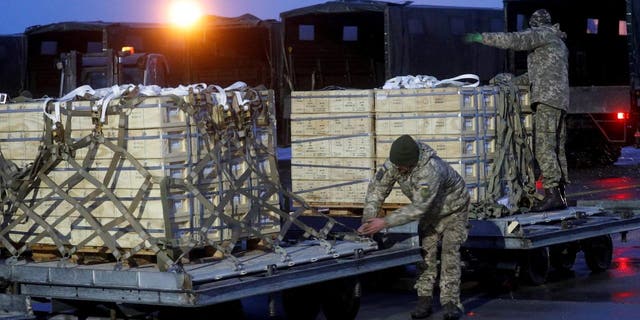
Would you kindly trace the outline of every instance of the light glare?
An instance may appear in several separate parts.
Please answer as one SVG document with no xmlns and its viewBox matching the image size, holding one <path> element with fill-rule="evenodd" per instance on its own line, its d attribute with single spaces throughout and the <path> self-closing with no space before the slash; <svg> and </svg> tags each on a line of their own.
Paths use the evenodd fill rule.
<svg viewBox="0 0 640 320">
<path fill-rule="evenodd" d="M 200 18 L 202 14 L 202 9 L 200 5 L 197 1 L 181 0 L 177 0 L 172 2 L 169 13 L 169 18 L 172 23 L 178 26 L 187 28 L 193 26 Z"/>
</svg>

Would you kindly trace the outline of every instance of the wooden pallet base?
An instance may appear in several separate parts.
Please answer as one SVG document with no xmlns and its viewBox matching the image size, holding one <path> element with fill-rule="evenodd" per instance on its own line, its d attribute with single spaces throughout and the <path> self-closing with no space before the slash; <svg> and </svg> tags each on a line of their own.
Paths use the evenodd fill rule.
<svg viewBox="0 0 640 320">
<path fill-rule="evenodd" d="M 337 217 L 361 217 L 363 213 L 363 205 L 360 203 L 314 203 L 308 203 L 314 210 L 305 210 L 303 215 L 313 215 L 324 214 Z M 383 217 L 395 210 L 406 205 L 407 204 L 384 204 L 377 217 Z"/>
</svg>

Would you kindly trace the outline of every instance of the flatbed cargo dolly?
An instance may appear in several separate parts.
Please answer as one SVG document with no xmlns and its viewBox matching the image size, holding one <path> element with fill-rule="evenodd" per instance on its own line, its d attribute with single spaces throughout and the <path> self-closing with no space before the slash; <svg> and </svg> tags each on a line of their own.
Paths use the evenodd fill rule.
<svg viewBox="0 0 640 320">
<path fill-rule="evenodd" d="M 160 271 L 153 265 L 119 268 L 115 264 L 77 265 L 61 262 L 47 262 L 39 263 L 22 261 L 0 264 L 0 275 L 6 287 L 12 288 L 15 294 L 28 297 L 33 301 L 41 300 L 86 301 L 109 303 L 134 309 L 141 306 L 186 307 L 203 307 L 253 296 L 291 290 L 338 279 L 349 279 L 371 272 L 411 264 L 421 260 L 417 234 L 417 223 L 388 229 L 378 244 L 366 241 L 331 240 L 331 250 L 317 241 L 307 240 L 284 247 L 292 260 L 283 263 L 280 254 L 272 252 L 248 252 L 239 258 L 244 268 L 238 271 L 230 261 L 204 261 L 183 266 L 182 270 Z M 511 261 L 520 268 L 520 274 L 535 284 L 543 283 L 550 266 L 571 268 L 576 251 L 583 250 L 589 267 L 595 271 L 605 270 L 611 263 L 612 247 L 610 234 L 626 232 L 640 228 L 640 217 L 633 202 L 610 202 L 581 202 L 575 207 L 549 212 L 522 214 L 486 220 L 472 220 L 469 237 L 462 251 L 471 251 L 478 260 L 498 259 L 502 265 L 508 265 L 508 259 L 525 258 Z M 470 267 L 474 261 L 464 260 L 465 267 Z M 572 248 L 561 255 L 558 248 Z M 534 265 L 528 264 L 533 257 L 538 262 Z"/>
</svg>

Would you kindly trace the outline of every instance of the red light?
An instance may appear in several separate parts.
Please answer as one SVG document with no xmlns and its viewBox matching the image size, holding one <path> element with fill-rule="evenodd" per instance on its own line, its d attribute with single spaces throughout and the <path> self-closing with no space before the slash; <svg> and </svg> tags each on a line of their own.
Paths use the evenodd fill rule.
<svg viewBox="0 0 640 320">
<path fill-rule="evenodd" d="M 627 114 L 622 112 L 618 112 L 617 115 L 617 119 L 620 120 L 627 119 Z"/>
</svg>

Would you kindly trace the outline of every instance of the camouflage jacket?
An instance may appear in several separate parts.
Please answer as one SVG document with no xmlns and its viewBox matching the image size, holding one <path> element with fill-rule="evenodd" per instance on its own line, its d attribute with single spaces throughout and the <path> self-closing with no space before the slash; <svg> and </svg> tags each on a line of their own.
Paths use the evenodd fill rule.
<svg viewBox="0 0 640 320">
<path fill-rule="evenodd" d="M 503 33 L 499 32 L 493 33 L 482 33 L 483 39 L 483 44 L 500 48 L 522 51 L 530 51 L 527 57 L 528 78 L 531 85 L 531 104 L 543 103 L 562 110 L 567 111 L 569 104 L 568 59 L 568 50 L 563 40 L 567 35 L 559 30 L 558 25 L 544 25 L 539 27 L 535 27 L 519 32 Z"/>
<path fill-rule="evenodd" d="M 368 187 L 364 208 L 363 221 L 376 216 L 382 204 L 391 191 L 396 181 L 405 195 L 411 199 L 411 204 L 398 209 L 384 218 L 389 227 L 400 225 L 416 220 L 420 220 L 420 225 L 428 225 L 437 223 L 441 218 L 454 213 L 466 211 L 471 200 L 463 178 L 448 164 L 437 156 L 434 150 L 426 144 L 420 143 L 420 158 L 415 168 L 410 172 L 404 175 L 400 174 L 396 166 L 387 159 L 385 163 L 378 170 Z"/>
</svg>

